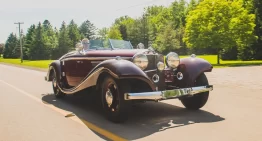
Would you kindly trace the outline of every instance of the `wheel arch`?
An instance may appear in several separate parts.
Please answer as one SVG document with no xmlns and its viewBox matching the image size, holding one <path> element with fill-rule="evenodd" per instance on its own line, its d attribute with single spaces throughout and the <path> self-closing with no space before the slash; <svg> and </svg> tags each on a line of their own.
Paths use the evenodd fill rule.
<svg viewBox="0 0 262 141">
<path fill-rule="evenodd" d="M 179 87 L 189 87 L 193 86 L 196 79 L 203 73 L 207 72 L 211 72 L 213 68 L 213 67 L 208 61 L 201 58 L 187 57 L 189 58 L 185 58 L 181 59 L 180 64 L 177 70 L 177 72 L 182 72 L 183 76 L 183 79 L 181 80 L 176 80 Z"/>
<path fill-rule="evenodd" d="M 99 85 L 104 78 L 105 76 L 109 75 L 113 77 L 114 79 L 119 80 L 126 80 L 131 82 L 136 81 L 141 83 L 142 84 L 146 83 L 146 85 L 148 85 L 153 91 L 155 88 L 154 83 L 149 79 L 145 72 L 138 67 L 133 63 L 129 61 L 125 60 L 119 60 L 114 59 L 110 60 L 107 60 L 102 62 L 96 66 L 97 70 L 99 68 L 103 68 L 103 69 L 97 79 L 97 80 L 96 84 Z M 96 87 L 99 88 L 99 86 Z M 94 70 L 96 70 L 95 68 Z"/>
<path fill-rule="evenodd" d="M 128 84 L 132 86 L 131 89 L 132 92 L 139 92 L 146 91 L 150 91 L 154 89 L 154 87 L 153 87 L 147 82 L 142 79 L 129 77 L 125 78 L 120 78 L 113 75 L 106 71 L 105 71 L 101 73 L 98 78 L 96 84 L 96 90 L 97 90 L 101 89 L 101 85 L 103 81 L 107 76 L 111 76 L 112 77 L 117 81 L 124 81 L 128 82 Z"/>
<path fill-rule="evenodd" d="M 57 60 L 57 61 L 52 62 L 49 66 L 49 68 L 47 74 L 47 81 L 52 81 L 53 74 L 55 73 L 58 78 L 59 78 L 58 81 L 60 81 L 61 77 L 61 70 L 60 61 Z"/>
</svg>

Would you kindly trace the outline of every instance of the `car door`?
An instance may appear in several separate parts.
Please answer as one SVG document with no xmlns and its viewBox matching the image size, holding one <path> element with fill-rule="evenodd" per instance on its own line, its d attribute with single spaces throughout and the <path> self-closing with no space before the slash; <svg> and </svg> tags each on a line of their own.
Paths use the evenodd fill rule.
<svg viewBox="0 0 262 141">
<path fill-rule="evenodd" d="M 81 78 L 79 76 L 79 70 L 77 69 L 77 65 L 79 60 L 75 60 L 71 59 L 73 60 L 66 59 L 68 60 L 64 60 L 62 64 L 63 64 L 63 70 L 62 70 L 64 74 L 62 74 L 66 79 L 69 86 L 76 86 L 79 82 Z"/>
<path fill-rule="evenodd" d="M 91 61 L 86 58 L 87 59 L 78 60 L 77 63 L 78 76 L 80 77 L 79 80 L 80 78 L 80 82 L 84 80 L 93 68 Z"/>
</svg>

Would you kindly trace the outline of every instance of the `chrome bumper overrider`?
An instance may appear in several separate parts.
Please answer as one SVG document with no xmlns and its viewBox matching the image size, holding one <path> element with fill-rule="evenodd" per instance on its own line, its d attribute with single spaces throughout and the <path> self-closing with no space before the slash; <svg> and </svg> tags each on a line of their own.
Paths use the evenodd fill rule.
<svg viewBox="0 0 262 141">
<path fill-rule="evenodd" d="M 171 90 L 159 91 L 148 92 L 134 93 L 125 93 L 125 100 L 140 100 L 138 99 L 145 100 L 162 100 L 176 98 L 183 96 L 192 96 L 192 95 L 208 91 L 212 91 L 213 89 L 213 85 L 209 85 L 205 86 L 202 86 L 186 88 L 175 89 Z"/>
</svg>

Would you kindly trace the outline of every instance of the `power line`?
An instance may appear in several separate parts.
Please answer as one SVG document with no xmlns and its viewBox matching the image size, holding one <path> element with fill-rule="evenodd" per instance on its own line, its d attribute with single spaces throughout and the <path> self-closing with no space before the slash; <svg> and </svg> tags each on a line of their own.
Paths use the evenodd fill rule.
<svg viewBox="0 0 262 141">
<path fill-rule="evenodd" d="M 21 59 L 21 63 L 23 63 L 23 54 L 22 43 L 21 34 L 20 25 L 25 23 L 21 22 L 17 22 L 19 23 L 15 23 L 13 24 L 18 24 L 19 26 L 19 33 L 20 41 L 20 45 Z"/>
</svg>

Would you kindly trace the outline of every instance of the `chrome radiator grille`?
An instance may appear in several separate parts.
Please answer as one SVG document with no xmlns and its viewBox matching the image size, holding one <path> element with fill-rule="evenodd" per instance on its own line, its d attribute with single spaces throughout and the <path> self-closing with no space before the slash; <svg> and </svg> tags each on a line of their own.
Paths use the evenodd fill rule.
<svg viewBox="0 0 262 141">
<path fill-rule="evenodd" d="M 148 66 L 145 70 L 145 71 L 148 70 L 152 70 L 157 68 L 157 61 L 156 63 L 157 59 L 157 55 L 153 55 L 149 54 L 147 55 L 148 59 L 149 63 L 148 61 Z"/>
</svg>

